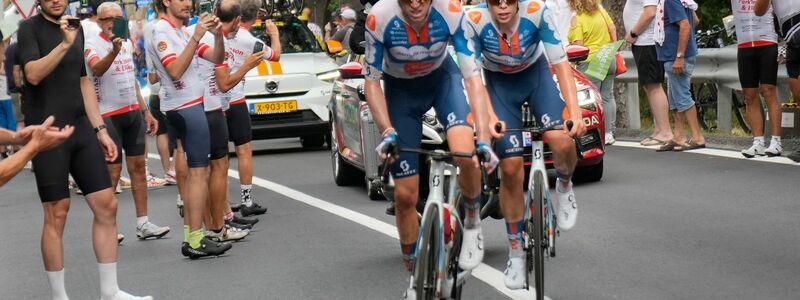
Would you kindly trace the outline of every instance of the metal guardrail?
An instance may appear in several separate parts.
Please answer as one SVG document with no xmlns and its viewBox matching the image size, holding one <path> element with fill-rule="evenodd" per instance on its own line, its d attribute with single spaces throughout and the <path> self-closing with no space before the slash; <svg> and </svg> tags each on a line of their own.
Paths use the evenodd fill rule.
<svg viewBox="0 0 800 300">
<path fill-rule="evenodd" d="M 692 77 L 692 82 L 711 82 L 717 85 L 718 89 L 717 126 L 718 130 L 730 132 L 732 127 L 732 96 L 733 90 L 741 90 L 738 74 L 737 51 L 736 44 L 723 48 L 699 49 L 695 67 Z M 617 82 L 627 83 L 627 87 L 625 95 L 627 112 L 628 128 L 635 129 L 641 129 L 641 124 L 638 73 L 631 51 L 621 51 L 629 71 L 615 78 Z M 778 101 L 784 101 L 789 98 L 788 80 L 785 65 L 779 65 L 778 76 Z"/>
</svg>

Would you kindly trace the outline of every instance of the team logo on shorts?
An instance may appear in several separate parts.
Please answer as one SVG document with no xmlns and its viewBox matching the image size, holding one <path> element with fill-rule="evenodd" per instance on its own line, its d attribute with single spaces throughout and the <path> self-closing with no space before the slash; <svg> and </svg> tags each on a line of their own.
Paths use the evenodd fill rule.
<svg viewBox="0 0 800 300">
<path fill-rule="evenodd" d="M 456 121 L 456 117 L 454 113 L 453 114 L 452 112 L 448 114 L 447 119 L 449 123 L 450 124 L 454 123 Z"/>
<path fill-rule="evenodd" d="M 410 168 L 410 166 L 406 160 L 402 160 L 400 164 L 400 168 L 401 168 L 403 172 L 408 172 Z"/>
<path fill-rule="evenodd" d="M 164 41 L 159 41 L 158 45 L 157 43 L 158 51 L 160 52 L 164 52 L 167 48 L 167 43 Z"/>
<path fill-rule="evenodd" d="M 518 139 L 516 135 L 511 135 L 509 138 L 509 142 L 511 143 L 514 148 L 516 148 L 520 147 L 519 139 Z"/>
<path fill-rule="evenodd" d="M 545 127 L 549 127 L 551 120 L 551 119 L 548 114 L 544 114 L 541 118 L 541 122 L 544 126 Z"/>
</svg>

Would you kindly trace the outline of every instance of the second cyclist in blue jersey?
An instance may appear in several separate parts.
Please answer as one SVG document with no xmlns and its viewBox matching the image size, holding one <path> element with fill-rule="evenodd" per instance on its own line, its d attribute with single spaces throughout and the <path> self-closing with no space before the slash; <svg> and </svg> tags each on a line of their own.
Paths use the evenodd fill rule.
<svg viewBox="0 0 800 300">
<path fill-rule="evenodd" d="M 565 129 L 545 131 L 544 137 L 554 155 L 557 176 L 556 193 L 559 203 L 558 226 L 565 231 L 574 225 L 577 214 L 577 206 L 572 188 L 571 177 L 577 162 L 575 146 L 571 138 L 586 133 L 577 99 L 574 78 L 551 14 L 542 1 L 536 0 L 521 2 L 514 0 L 490 0 L 468 11 L 469 27 L 465 35 L 473 42 L 484 72 L 487 87 L 491 98 L 490 115 L 496 115 L 510 130 L 495 144 L 494 149 L 500 158 L 501 178 L 500 198 L 502 210 L 505 217 L 509 243 L 509 258 L 505 275 L 505 285 L 512 290 L 524 288 L 525 278 L 524 254 L 522 246 L 523 215 L 524 211 L 523 190 L 524 171 L 522 154 L 524 148 L 529 142 L 524 139 L 520 130 L 523 125 L 521 107 L 527 101 L 538 124 L 546 129 L 561 127 Z M 550 71 L 550 64 L 553 65 L 561 92 L 557 88 Z M 566 120 L 572 120 L 574 126 L 569 132 L 564 125 Z"/>
<path fill-rule="evenodd" d="M 492 171 L 498 160 L 488 145 L 490 134 L 488 110 L 488 95 L 479 75 L 474 48 L 464 35 L 465 17 L 459 0 L 385 0 L 377 3 L 371 10 L 366 22 L 366 46 L 365 94 L 377 126 L 383 133 L 384 140 L 377 149 L 384 157 L 389 144 L 396 144 L 401 147 L 418 148 L 421 142 L 422 123 L 421 117 L 433 106 L 439 120 L 445 127 L 450 150 L 456 152 L 475 152 L 473 129 L 468 122 L 468 114 L 472 111 L 478 136 L 477 152 L 485 154 L 488 168 Z M 394 159 L 391 170 L 395 183 L 396 218 L 403 253 L 407 268 L 411 268 L 419 226 L 415 208 L 419 191 L 419 158 L 417 154 L 403 153 Z M 477 158 L 456 158 L 455 162 L 460 168 L 459 183 L 468 211 L 465 221 L 464 240 L 458 263 L 464 269 L 471 269 L 479 265 L 483 257 L 483 245 L 478 212 L 480 205 L 480 174 Z M 448 41 L 453 44 L 461 65 L 461 71 L 447 52 Z M 382 90 L 381 79 L 385 83 Z"/>
</svg>

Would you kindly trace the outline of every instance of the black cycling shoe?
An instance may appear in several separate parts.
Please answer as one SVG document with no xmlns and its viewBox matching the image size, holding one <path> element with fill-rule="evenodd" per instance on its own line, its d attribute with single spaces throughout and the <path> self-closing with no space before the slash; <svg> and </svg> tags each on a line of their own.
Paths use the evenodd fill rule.
<svg viewBox="0 0 800 300">
<path fill-rule="evenodd" d="M 189 246 L 188 242 L 184 242 L 182 243 L 181 252 L 184 257 L 189 257 L 190 253 L 188 250 Z"/>
<path fill-rule="evenodd" d="M 233 221 L 226 220 L 225 223 L 225 225 L 242 230 L 250 230 L 252 229 L 252 225 L 248 224 L 245 224 L 237 223 Z"/>
<path fill-rule="evenodd" d="M 385 211 L 387 215 L 391 215 L 394 216 L 395 214 L 395 205 L 394 201 L 390 201 L 388 207 L 387 205 L 386 211 Z"/>
<path fill-rule="evenodd" d="M 243 205 L 241 203 L 238 203 L 234 204 L 230 204 L 231 210 L 234 212 L 238 212 L 241 208 Z"/>
<path fill-rule="evenodd" d="M 251 206 L 242 205 L 242 206 L 240 210 L 242 216 L 245 217 L 252 215 L 259 215 L 263 214 L 267 212 L 267 208 L 261 206 L 254 202 Z"/>
<path fill-rule="evenodd" d="M 204 237 L 200 242 L 200 246 L 196 249 L 191 247 L 186 242 L 182 247 L 182 252 L 185 251 L 187 252 L 190 259 L 197 259 L 202 257 L 211 256 L 218 256 L 223 254 L 233 246 L 229 243 L 220 243 L 212 241 L 208 237 Z"/>
<path fill-rule="evenodd" d="M 234 223 L 250 225 L 254 225 L 259 222 L 259 219 L 255 217 L 251 218 L 238 217 L 235 215 L 234 214 L 232 222 Z"/>
</svg>

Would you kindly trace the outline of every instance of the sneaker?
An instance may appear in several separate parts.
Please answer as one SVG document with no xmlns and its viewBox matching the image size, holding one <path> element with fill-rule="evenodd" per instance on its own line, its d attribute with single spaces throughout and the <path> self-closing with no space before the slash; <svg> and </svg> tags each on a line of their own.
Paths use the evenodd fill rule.
<svg viewBox="0 0 800 300">
<path fill-rule="evenodd" d="M 484 244 L 482 236 L 482 231 L 480 226 L 469 229 L 464 229 L 463 234 L 463 242 L 459 257 L 459 267 L 465 270 L 471 270 L 478 266 L 482 261 L 484 254 Z"/>
<path fill-rule="evenodd" d="M 608 131 L 610 132 L 606 132 L 605 137 L 605 144 L 608 145 L 612 145 L 616 142 L 613 132 Z"/>
<path fill-rule="evenodd" d="M 267 212 L 267 208 L 262 207 L 256 203 L 254 201 L 252 205 L 253 206 L 249 206 L 243 205 L 240 209 L 241 214 L 244 218 L 245 217 L 252 215 L 259 215 L 263 214 Z"/>
<path fill-rule="evenodd" d="M 243 205 L 242 203 L 230 203 L 230 205 L 232 212 L 236 212 L 240 211 L 240 210 Z"/>
<path fill-rule="evenodd" d="M 787 155 L 787 157 L 796 162 L 800 162 L 800 150 L 796 150 Z"/>
<path fill-rule="evenodd" d="M 197 248 L 193 248 L 187 243 L 183 243 L 181 251 L 191 259 L 197 259 L 202 257 L 211 256 L 218 256 L 223 254 L 233 246 L 229 243 L 218 243 L 211 240 L 207 237 L 204 237 L 200 242 L 200 246 Z"/>
<path fill-rule="evenodd" d="M 394 216 L 396 212 L 395 211 L 395 205 L 394 201 L 390 201 L 389 204 L 384 212 L 388 215 Z"/>
<path fill-rule="evenodd" d="M 115 190 L 115 194 L 121 194 L 122 191 L 121 182 L 118 184 L 117 185 Z"/>
<path fill-rule="evenodd" d="M 121 244 L 125 237 L 125 236 L 121 234 L 117 234 L 118 245 Z"/>
<path fill-rule="evenodd" d="M 147 187 L 149 188 L 162 187 L 167 185 L 167 181 L 164 179 L 156 177 L 151 174 L 148 174 L 147 179 Z"/>
<path fill-rule="evenodd" d="M 741 151 L 741 153 L 744 157 L 748 158 L 752 158 L 758 155 L 762 155 L 761 156 L 765 155 L 765 149 L 763 143 L 762 143 L 758 141 L 753 141 L 753 143 L 751 147 L 747 149 Z"/>
<path fill-rule="evenodd" d="M 234 223 L 250 225 L 254 225 L 259 222 L 259 219 L 254 217 L 252 218 L 236 217 L 238 216 L 234 215 L 232 221 Z"/>
<path fill-rule="evenodd" d="M 510 257 L 507 262 L 507 267 L 504 272 L 505 276 L 504 282 L 507 288 L 512 290 L 516 290 L 524 288 L 525 282 L 525 274 L 526 270 L 524 257 Z"/>
<path fill-rule="evenodd" d="M 120 176 L 118 187 L 119 186 L 123 187 L 121 188 L 124 189 L 130 189 L 131 187 L 131 183 L 130 179 L 124 176 Z"/>
<path fill-rule="evenodd" d="M 184 217 L 184 204 L 181 198 L 180 194 L 178 194 L 176 204 L 179 211 L 179 215 L 182 217 Z"/>
<path fill-rule="evenodd" d="M 556 189 L 556 196 L 559 202 L 558 219 L 558 225 L 559 229 L 566 231 L 570 229 L 575 225 L 578 212 L 572 181 L 570 182 L 566 191 L 560 192 L 558 186 Z M 556 186 L 560 184 L 557 180 Z"/>
<path fill-rule="evenodd" d="M 174 172 L 167 172 L 164 176 L 164 180 L 166 181 L 166 185 L 177 185 L 177 180 Z"/>
<path fill-rule="evenodd" d="M 154 224 L 148 221 L 140 227 L 137 228 L 137 235 L 138 239 L 143 240 L 147 239 L 152 237 L 157 239 L 162 237 L 166 235 L 166 234 L 170 232 L 170 228 L 166 226 L 162 227 Z"/>
<path fill-rule="evenodd" d="M 764 150 L 764 152 L 768 157 L 772 157 L 781 156 L 782 150 L 782 146 L 780 142 L 772 141 L 771 140 L 769 147 Z"/>
<path fill-rule="evenodd" d="M 121 290 L 118 290 L 113 299 L 118 300 L 116 299 L 133 300 L 153 300 L 153 296 L 142 296 L 144 297 L 134 296 Z"/>
<path fill-rule="evenodd" d="M 206 233 L 207 237 L 214 241 L 219 242 L 236 241 L 244 239 L 250 232 L 246 230 L 241 230 L 237 228 L 233 227 L 224 226 L 220 232 L 208 231 Z"/>
<path fill-rule="evenodd" d="M 227 220 L 225 221 L 225 225 L 230 227 L 239 229 L 240 230 L 250 230 L 252 229 L 252 225 L 248 224 L 237 223 L 233 221 Z"/>
</svg>

